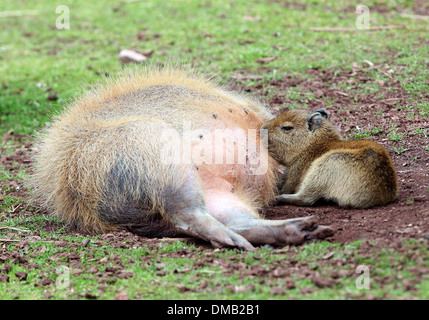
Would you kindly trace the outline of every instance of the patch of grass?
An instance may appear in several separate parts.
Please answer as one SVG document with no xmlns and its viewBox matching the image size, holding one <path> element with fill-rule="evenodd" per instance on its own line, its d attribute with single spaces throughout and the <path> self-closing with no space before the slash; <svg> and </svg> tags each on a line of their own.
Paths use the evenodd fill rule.
<svg viewBox="0 0 429 320">
<path fill-rule="evenodd" d="M 402 146 L 397 146 L 399 147 L 394 146 L 393 148 L 392 146 L 392 151 L 393 151 L 398 155 L 399 155 L 409 150 L 409 149 Z"/>
<path fill-rule="evenodd" d="M 399 141 L 403 139 L 404 138 L 404 134 L 399 132 L 398 131 L 397 125 L 392 125 L 392 129 L 391 130 L 387 136 L 388 139 L 392 141 Z"/>
<path fill-rule="evenodd" d="M 191 0 L 166 2 L 161 5 L 154 1 L 120 2 L 109 0 L 102 3 L 78 0 L 69 5 L 70 13 L 70 30 L 60 30 L 55 28 L 57 2 L 50 0 L 39 0 L 28 2 L 11 2 L 0 4 L 0 11 L 13 11 L 38 10 L 39 14 L 2 18 L 0 25 L 4 31 L 0 53 L 0 70 L 2 85 L 0 97 L 0 134 L 12 129 L 18 134 L 31 134 L 48 120 L 50 115 L 61 109 L 69 100 L 80 94 L 82 85 L 86 90 L 105 73 L 114 74 L 120 71 L 122 67 L 117 58 L 118 50 L 125 48 L 133 48 L 141 51 L 154 49 L 152 60 L 164 62 L 170 57 L 177 57 L 227 79 L 237 70 L 261 74 L 267 79 L 273 79 L 286 74 L 297 74 L 310 68 L 350 67 L 354 61 L 361 65 L 363 60 L 369 60 L 376 64 L 384 63 L 393 54 L 397 54 L 396 63 L 406 67 L 396 74 L 403 82 L 404 89 L 420 101 L 417 107 L 424 115 L 428 112 L 427 102 L 419 98 L 419 93 L 428 90 L 425 71 L 421 66 L 428 62 L 428 46 L 421 45 L 420 39 L 424 38 L 426 33 L 424 21 L 403 18 L 399 15 L 384 15 L 375 11 L 370 14 L 380 24 L 407 24 L 407 30 L 341 33 L 309 31 L 310 27 L 339 26 L 353 26 L 356 18 L 355 10 L 347 10 L 357 5 L 351 1 L 327 4 L 322 1 L 303 1 L 303 7 L 295 6 L 289 7 L 277 2 L 268 4 L 264 0 L 253 1 L 250 5 L 246 0 L 228 1 L 213 0 L 210 4 Z M 277 60 L 261 67 L 257 59 L 277 55 Z M 369 83 L 364 86 L 372 93 L 378 90 L 378 84 Z M 49 100 L 52 90 L 57 92 L 57 100 Z M 273 44 L 289 49 L 283 51 L 275 50 Z M 383 79 L 382 75 L 372 71 L 377 78 Z M 367 5 L 371 8 L 374 3 L 370 1 Z M 389 0 L 384 3 L 389 8 Z"/>
<path fill-rule="evenodd" d="M 427 129 L 423 129 L 419 127 L 419 128 L 414 129 L 416 130 L 411 131 L 411 133 L 417 135 L 417 134 L 421 134 L 426 138 L 428 138 L 429 137 L 429 133 Z"/>
<path fill-rule="evenodd" d="M 381 127 L 374 127 L 370 126 L 370 127 L 366 129 L 354 128 L 353 131 L 353 138 L 356 139 L 367 139 L 372 138 L 377 135 L 383 132 L 383 128 Z"/>
<path fill-rule="evenodd" d="M 356 132 L 358 133 L 354 133 L 353 136 L 354 139 L 368 139 L 374 137 L 368 132 Z"/>
<path fill-rule="evenodd" d="M 287 249 L 273 251 L 261 248 L 253 252 L 242 252 L 235 250 L 227 250 L 209 251 L 210 259 L 206 257 L 208 253 L 191 244 L 180 242 L 164 243 L 156 247 L 128 247 L 125 240 L 123 249 L 106 245 L 97 245 L 98 237 L 92 237 L 88 247 L 80 245 L 86 237 L 78 235 L 56 235 L 49 237 L 44 237 L 43 241 L 29 241 L 28 245 L 21 249 L 13 245 L 8 247 L 32 262 L 33 267 L 29 268 L 10 260 L 9 283 L 0 283 L 0 299 L 16 298 L 27 299 L 53 298 L 58 299 L 113 299 L 118 292 L 125 291 L 131 299 L 225 299 L 252 299 L 285 298 L 338 299 L 369 294 L 378 297 L 388 296 L 397 297 L 408 297 L 407 293 L 395 285 L 398 279 L 413 278 L 407 268 L 415 265 L 406 255 L 396 253 L 391 249 L 382 250 L 374 259 L 367 255 L 362 255 L 361 241 L 345 245 L 333 244 L 326 242 L 309 243 L 302 249 Z M 370 290 L 359 289 L 356 285 L 360 273 L 355 271 L 357 264 L 369 267 L 371 278 Z M 339 280 L 323 288 L 318 287 L 313 280 L 315 276 L 327 279 L 334 272 L 339 272 Z M 130 278 L 103 277 L 119 265 L 123 266 L 124 270 L 134 275 Z M 286 289 L 284 276 L 280 274 L 296 267 L 304 268 L 309 273 L 292 272 L 288 282 L 293 284 Z M 21 282 L 14 274 L 19 271 L 28 273 L 27 279 Z M 66 275 L 71 283 L 69 287 L 60 287 Z M 178 251 L 187 253 L 186 257 L 169 256 Z M 420 290 L 419 298 L 428 298 L 427 291 Z M 81 272 L 82 268 L 86 270 L 98 270 L 94 273 Z M 419 284 L 423 288 L 428 285 L 425 280 Z M 390 268 L 393 265 L 402 265 L 401 269 Z M 69 259 L 67 253 L 74 253 L 73 260 Z M 391 282 L 385 283 L 384 278 L 391 278 Z M 50 279 L 47 284 L 43 284 L 43 279 Z M 61 241 L 67 242 L 67 246 L 61 245 Z M 268 277 L 272 273 L 280 276 Z M 410 244 L 414 251 L 416 245 Z M 256 270 L 253 276 L 251 270 Z M 197 263 L 205 260 L 204 264 Z M 103 258 L 106 262 L 100 263 Z"/>
</svg>

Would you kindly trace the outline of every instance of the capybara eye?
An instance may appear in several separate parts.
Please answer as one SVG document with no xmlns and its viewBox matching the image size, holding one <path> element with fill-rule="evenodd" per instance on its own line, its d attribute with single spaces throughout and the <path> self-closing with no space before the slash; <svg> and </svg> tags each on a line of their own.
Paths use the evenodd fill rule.
<svg viewBox="0 0 429 320">
<path fill-rule="evenodd" d="M 290 126 L 283 126 L 280 128 L 284 131 L 290 131 L 294 129 L 294 127 Z"/>
</svg>

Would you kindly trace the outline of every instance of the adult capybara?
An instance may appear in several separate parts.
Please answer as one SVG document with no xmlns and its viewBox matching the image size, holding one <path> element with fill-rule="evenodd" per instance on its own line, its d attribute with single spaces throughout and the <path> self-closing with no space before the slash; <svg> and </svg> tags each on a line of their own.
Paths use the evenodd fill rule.
<svg viewBox="0 0 429 320">
<path fill-rule="evenodd" d="M 234 246 L 251 250 L 253 245 L 266 244 L 274 245 L 297 244 L 313 238 L 324 238 L 333 234 L 332 228 L 317 225 L 315 219 L 311 217 L 288 220 L 263 220 L 258 213 L 259 209 L 268 204 L 275 198 L 278 175 L 278 164 L 269 154 L 259 131 L 262 125 L 272 117 L 266 108 L 259 102 L 224 88 L 208 78 L 182 68 L 148 68 L 144 71 L 125 74 L 84 95 L 72 103 L 41 132 L 37 139 L 33 181 L 35 194 L 46 209 L 80 230 L 92 233 L 107 232 L 123 228 L 145 236 L 160 237 L 183 233 L 204 239 L 217 246 Z"/>
</svg>

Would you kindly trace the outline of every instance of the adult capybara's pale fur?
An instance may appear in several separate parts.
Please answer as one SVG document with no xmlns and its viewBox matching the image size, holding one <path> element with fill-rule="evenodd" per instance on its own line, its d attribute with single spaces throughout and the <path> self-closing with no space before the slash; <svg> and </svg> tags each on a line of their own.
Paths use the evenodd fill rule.
<svg viewBox="0 0 429 320">
<path fill-rule="evenodd" d="M 260 143 L 259 128 L 272 117 L 265 107 L 257 101 L 228 90 L 205 77 L 177 68 L 150 69 L 125 75 L 107 83 L 72 103 L 39 135 L 35 160 L 33 183 L 36 195 L 46 209 L 80 230 L 92 233 L 106 232 L 123 228 L 148 236 L 161 236 L 184 233 L 210 241 L 215 245 L 236 246 L 252 250 L 252 244 L 264 244 L 283 245 L 287 243 L 300 243 L 312 237 L 322 238 L 333 234 L 329 227 L 317 227 L 313 218 L 276 221 L 262 220 L 257 211 L 275 198 L 278 164 Z M 213 154 L 224 148 L 223 140 L 215 140 L 215 130 L 227 130 L 235 134 L 232 145 L 224 147 L 236 154 L 239 146 L 246 147 L 250 140 L 248 132 L 255 132 L 256 151 L 260 156 L 260 164 L 251 164 L 248 159 L 243 163 L 231 163 L 195 162 L 193 157 L 172 163 L 164 160 L 166 132 L 179 132 L 179 140 L 175 140 L 182 152 L 189 146 L 193 152 L 208 146 L 213 147 Z M 258 166 L 267 168 L 262 173 L 252 174 Z M 185 133 L 184 127 L 193 129 Z"/>
<path fill-rule="evenodd" d="M 286 181 L 280 191 L 283 195 L 277 197 L 278 202 L 299 205 L 311 205 L 320 199 L 332 200 L 342 207 L 359 208 L 367 208 L 379 205 L 384 205 L 395 200 L 398 192 L 398 186 L 395 167 L 387 151 L 380 145 L 375 142 L 366 140 L 344 141 L 340 134 L 328 119 L 328 115 L 324 109 L 320 109 L 315 112 L 310 112 L 302 110 L 292 110 L 284 112 L 274 119 L 264 124 L 263 128 L 268 130 L 269 150 L 285 168 L 286 174 Z"/>
</svg>

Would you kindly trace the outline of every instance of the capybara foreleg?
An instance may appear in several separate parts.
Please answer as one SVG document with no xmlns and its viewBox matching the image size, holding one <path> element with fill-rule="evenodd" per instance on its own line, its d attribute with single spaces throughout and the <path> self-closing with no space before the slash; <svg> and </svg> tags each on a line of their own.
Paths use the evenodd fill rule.
<svg viewBox="0 0 429 320">
<path fill-rule="evenodd" d="M 283 194 L 275 197 L 277 204 L 289 204 L 299 206 L 308 206 L 312 205 L 315 201 L 314 199 L 303 197 L 303 195 L 299 193 L 294 194 Z"/>
</svg>

